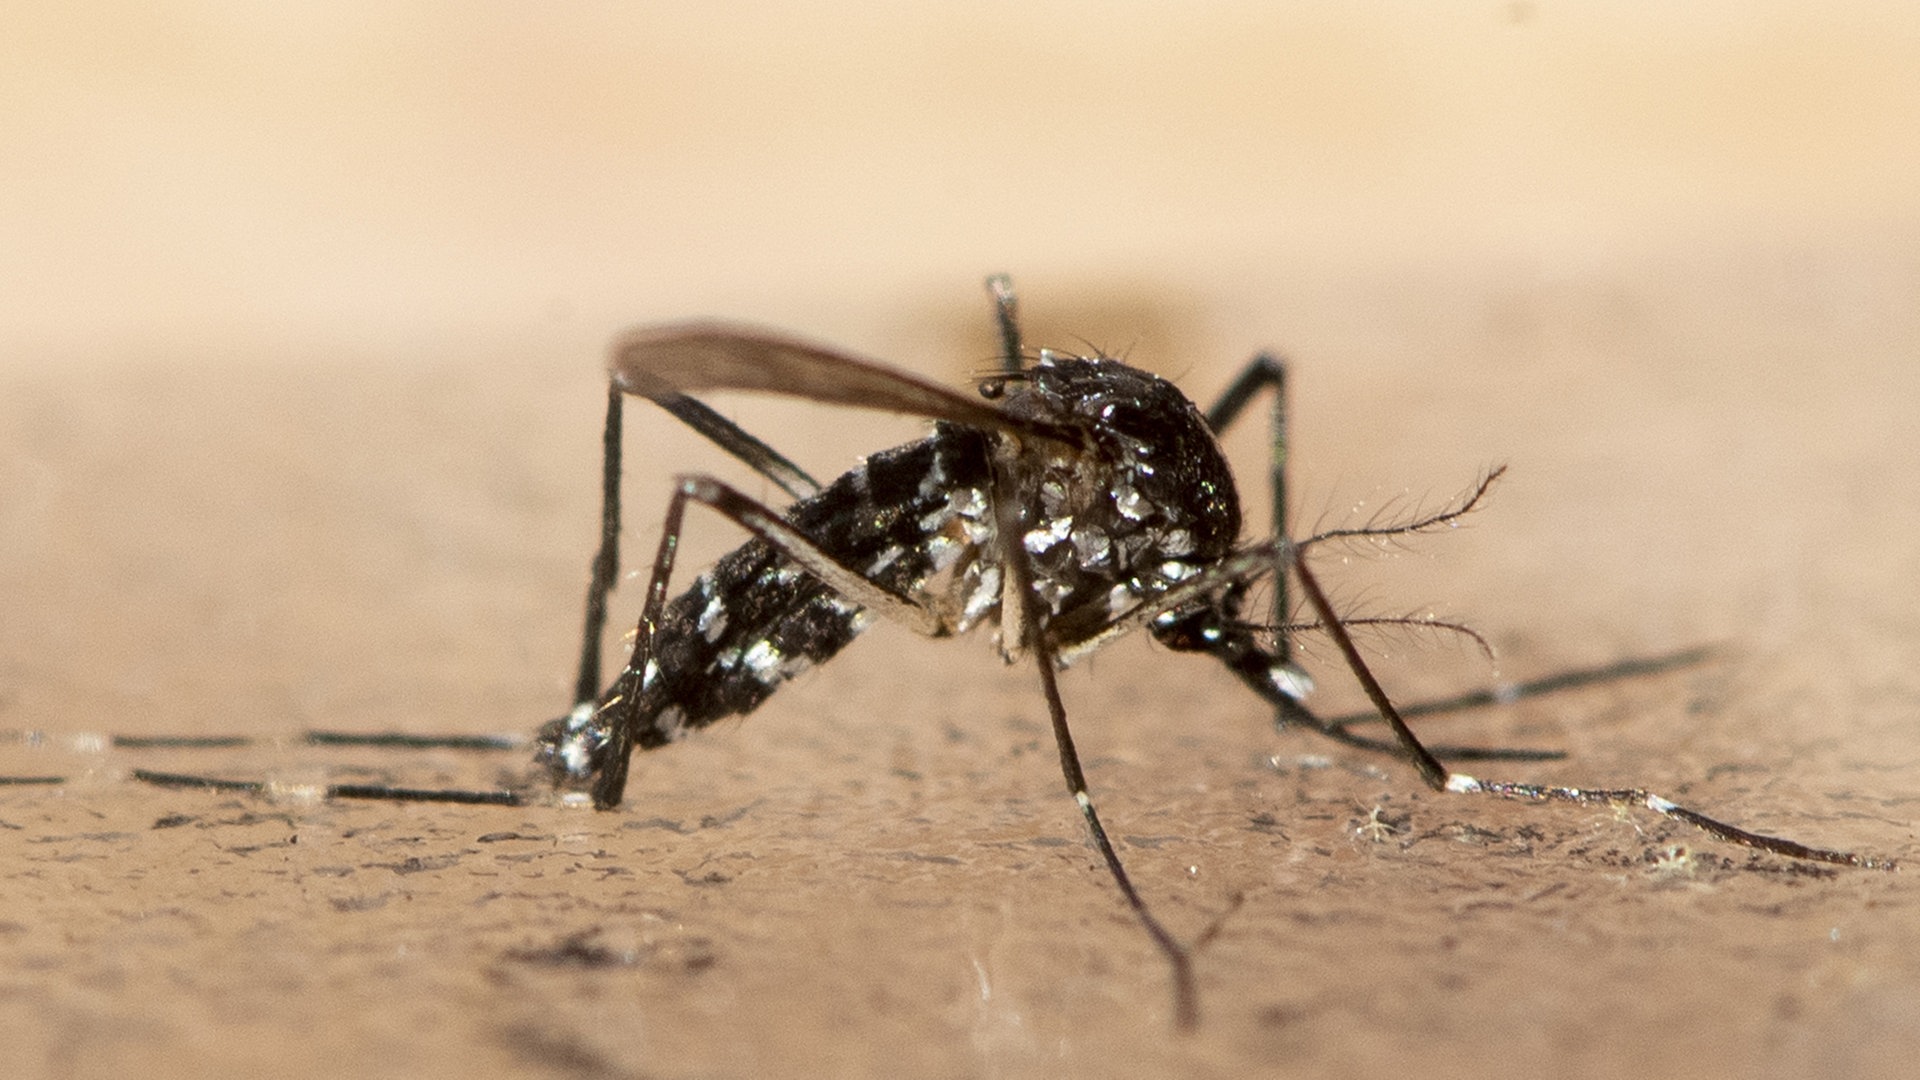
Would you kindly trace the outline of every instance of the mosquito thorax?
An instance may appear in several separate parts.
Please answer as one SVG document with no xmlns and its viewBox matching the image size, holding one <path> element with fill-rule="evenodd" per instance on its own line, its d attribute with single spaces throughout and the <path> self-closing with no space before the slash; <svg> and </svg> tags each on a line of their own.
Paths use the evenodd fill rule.
<svg viewBox="0 0 1920 1080">
<path fill-rule="evenodd" d="M 1219 560 L 1231 551 L 1240 530 L 1239 505 L 1230 469 L 1200 411 L 1171 382 L 1114 360 L 1043 353 L 1040 362 L 1006 385 L 1003 409 L 1015 416 L 1080 428 L 1088 434 L 1088 447 L 1063 447 L 1035 439 L 1022 445 L 1012 462 L 1016 489 L 1030 494 L 1022 545 L 1033 562 L 1035 586 L 1065 637 L 1110 619 Z"/>
</svg>

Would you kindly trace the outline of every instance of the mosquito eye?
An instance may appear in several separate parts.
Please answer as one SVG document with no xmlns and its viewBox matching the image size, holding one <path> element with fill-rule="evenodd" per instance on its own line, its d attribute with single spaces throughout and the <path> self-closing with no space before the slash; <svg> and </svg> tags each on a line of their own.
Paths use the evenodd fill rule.
<svg viewBox="0 0 1920 1080">
<path fill-rule="evenodd" d="M 1001 378 L 984 379 L 979 385 L 978 392 L 983 399 L 996 400 L 1004 396 L 1006 387 L 1006 380 Z"/>
</svg>

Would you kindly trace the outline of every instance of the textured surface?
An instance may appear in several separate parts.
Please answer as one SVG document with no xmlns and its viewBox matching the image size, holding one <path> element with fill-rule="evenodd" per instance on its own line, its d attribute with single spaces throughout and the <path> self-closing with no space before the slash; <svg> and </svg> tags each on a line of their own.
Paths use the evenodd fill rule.
<svg viewBox="0 0 1920 1080">
<path fill-rule="evenodd" d="M 1297 505 L 1309 524 L 1440 502 L 1497 460 L 1512 467 L 1486 512 L 1403 553 L 1325 552 L 1324 576 L 1353 611 L 1461 615 L 1496 641 L 1507 678 L 1713 641 L 1723 654 L 1701 668 L 1424 725 L 1441 738 L 1567 747 L 1570 761 L 1480 773 L 1576 783 L 1639 783 L 1747 826 L 1913 859 L 1920 792 L 1920 434 L 1920 206 L 1913 201 L 1916 30 L 1893 5 L 1580 14 L 1541 4 L 1435 14 L 1077 18 L 1006 10 L 831 27 L 772 13 L 761 23 L 556 21 L 467 5 L 277 24 L 238 6 L 19 27 L 7 35 L 0 356 L 0 727 L 285 735 L 304 727 L 528 732 L 564 707 L 596 505 L 600 349 L 623 321 L 716 314 L 779 324 L 959 384 L 994 355 L 980 276 L 1007 269 L 1022 287 L 1034 343 L 1106 345 L 1207 398 L 1255 346 L 1283 346 L 1296 362 Z M 118 777 L 135 764 L 253 776 L 490 784 L 519 758 L 290 749 L 106 754 L 5 747 L 0 773 L 68 773 L 66 787 L 0 789 L 0 1037 L 15 1075 L 757 1076 L 762 1075 L 1901 1075 L 1920 1050 L 1920 911 L 1910 873 L 1816 872 L 1746 856 L 1660 822 L 1423 794 L 1409 769 L 1269 730 L 1228 673 L 1134 640 L 1094 657 L 1063 683 L 1096 797 L 1149 901 L 1200 953 L 1201 1031 L 1172 1034 L 1166 973 L 1081 840 L 1030 670 L 1003 669 L 984 640 L 925 642 L 883 626 L 755 713 L 640 759 L 622 812 L 290 803 L 141 788 Z M 822 475 L 913 434 L 913 425 L 735 398 L 726 411 Z M 644 562 L 667 474 L 718 456 L 635 408 L 627 564 Z M 1454 641 L 1375 639 L 1389 686 L 1406 697 L 1484 683 L 1486 666 Z M 1358 703 L 1324 647 L 1308 654 L 1329 703 Z M 738 542 L 732 529 L 698 520 L 687 566 Z M 1263 459 L 1253 431 L 1227 446 L 1249 491 Z M 615 595 L 616 626 L 638 610 L 632 584 Z"/>
</svg>

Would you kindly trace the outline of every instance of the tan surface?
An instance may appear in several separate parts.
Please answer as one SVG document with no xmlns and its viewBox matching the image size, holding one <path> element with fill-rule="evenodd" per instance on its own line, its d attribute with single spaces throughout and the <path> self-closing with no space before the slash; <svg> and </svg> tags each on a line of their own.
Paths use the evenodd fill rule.
<svg viewBox="0 0 1920 1080">
<path fill-rule="evenodd" d="M 1018 274 L 1037 341 L 1121 348 L 1206 398 L 1254 346 L 1281 345 L 1297 360 L 1298 505 L 1310 521 L 1447 496 L 1497 459 L 1513 468 L 1486 514 L 1406 556 L 1324 561 L 1355 610 L 1463 614 L 1496 639 L 1510 678 L 1713 640 L 1726 658 L 1697 670 L 1430 724 L 1443 737 L 1567 747 L 1570 762 L 1499 772 L 1572 782 L 1642 783 L 1753 827 L 1910 858 L 1920 767 L 1920 457 L 1920 260 L 1918 27 L 1902 5 L 1625 5 L 1602 17 L 1547 4 L 1265 16 L 1222 5 L 1178 16 L 1012 6 L 836 23 L 799 10 L 730 23 L 463 5 L 263 17 L 250 4 L 8 17 L 0 66 L 0 725 L 68 731 L 527 730 L 561 704 L 592 526 L 598 348 L 621 322 L 701 313 L 757 317 L 959 381 L 990 352 L 977 280 L 988 269 Z M 1127 641 L 1065 680 L 1097 795 L 1142 887 L 1180 935 L 1220 929 L 1198 962 L 1205 1026 L 1190 1039 L 1169 1031 L 1166 974 L 1094 862 L 1058 780 L 1031 672 L 1001 670 L 984 641 L 930 643 L 883 628 L 750 718 L 641 761 L 625 812 L 296 805 L 142 788 L 114 777 L 134 763 L 303 779 L 364 769 L 417 782 L 489 782 L 518 761 L 274 751 L 88 756 L 8 749 L 0 772 L 72 772 L 67 788 L 0 790 L 0 1042 L 9 1075 L 1148 1075 L 1904 1075 L 1920 1049 L 1920 927 L 1910 874 L 1808 873 L 1650 822 L 1424 795 L 1409 770 L 1267 731 L 1260 710 L 1208 664 Z M 913 427 L 742 400 L 729 411 L 825 472 Z M 629 564 L 650 544 L 665 473 L 717 456 L 650 416 L 635 423 Z M 1386 640 L 1382 672 L 1403 696 L 1483 682 L 1485 667 L 1449 642 Z M 1407 830 L 1385 844 L 1355 834 L 1374 805 Z M 1328 702 L 1356 699 L 1322 654 Z M 702 522 L 698 551 L 736 539 Z"/>
</svg>

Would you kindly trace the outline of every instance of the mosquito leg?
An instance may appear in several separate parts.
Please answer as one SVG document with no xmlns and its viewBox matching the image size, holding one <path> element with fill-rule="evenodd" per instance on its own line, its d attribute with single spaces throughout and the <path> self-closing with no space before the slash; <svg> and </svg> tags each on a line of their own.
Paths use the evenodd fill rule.
<svg viewBox="0 0 1920 1080">
<path fill-rule="evenodd" d="M 322 730 L 307 730 L 301 737 L 307 745 L 324 746 L 351 746 L 393 748 L 414 750 L 441 749 L 489 752 L 525 749 L 532 742 L 527 736 L 503 734 L 449 735 L 423 735 L 401 732 L 379 732 L 363 733 Z"/>
<path fill-rule="evenodd" d="M 1207 412 L 1208 425 L 1218 434 L 1231 424 L 1262 389 L 1274 389 L 1269 466 L 1273 542 L 1238 556 L 1185 583 L 1185 587 L 1163 596 L 1161 605 L 1143 607 L 1063 649 L 1071 659 L 1140 627 L 1152 625 L 1159 640 L 1174 647 L 1211 653 L 1274 707 L 1274 727 L 1302 726 L 1344 744 L 1377 752 L 1398 753 L 1400 744 L 1350 733 L 1345 723 L 1320 719 L 1304 702 L 1313 685 L 1310 677 L 1293 660 L 1286 570 L 1304 546 L 1322 537 L 1294 545 L 1287 541 L 1287 419 L 1284 360 L 1264 352 L 1256 356 Z M 1264 649 L 1248 632 L 1224 626 L 1199 627 L 1183 644 L 1159 620 L 1193 596 L 1245 587 L 1245 582 L 1263 574 L 1271 579 L 1274 596 L 1271 620 L 1273 647 Z M 1456 760 L 1552 760 L 1565 756 L 1561 751 L 1442 745 L 1436 751 Z M 1407 532 L 1431 528 L 1470 511 L 1500 474 L 1496 469 L 1461 503 L 1405 525 Z M 1264 549 L 1264 564 L 1251 560 Z"/>
<path fill-rule="evenodd" d="M 986 278 L 986 284 L 995 306 L 996 323 L 1001 340 L 1001 361 L 1003 373 L 1018 374 L 1023 368 L 1023 342 L 1018 323 L 1017 300 L 1010 277 L 1004 274 L 996 274 Z"/>
<path fill-rule="evenodd" d="M 262 745 L 276 740 L 244 736 L 222 735 L 199 736 L 75 734 L 53 737 L 37 732 L 0 732 L 0 743 L 20 742 L 38 745 L 55 741 L 78 753 L 99 754 L 110 748 L 117 750 L 233 749 Z M 299 741 L 312 746 L 356 746 L 411 749 L 443 749 L 486 752 L 524 749 L 531 740 L 521 735 L 421 735 L 393 732 L 364 733 L 310 730 L 299 735 Z M 505 791 L 453 791 L 445 793 L 371 785 L 342 785 L 319 792 L 329 798 L 389 798 L 404 801 L 438 801 L 472 803 L 518 803 L 519 795 Z M 264 782 L 223 780 L 204 776 L 141 769 L 133 771 L 133 779 L 158 786 L 211 788 L 216 790 L 265 791 L 270 786 Z M 65 776 L 50 775 L 23 777 L 0 776 L 0 785 L 55 785 L 69 782 Z"/>
<path fill-rule="evenodd" d="M 1019 545 L 1007 545 L 1003 563 L 1010 585 L 1004 596 L 1019 598 L 1022 642 L 1031 648 L 1041 678 L 1064 779 L 1081 812 L 1092 841 L 1131 910 L 1173 969 L 1175 1021 L 1180 1030 L 1193 1030 L 1198 1024 L 1198 1005 L 1190 950 L 1179 942 L 1151 912 L 1127 873 L 1097 814 L 1075 746 L 1057 680 L 1058 657 L 1047 632 L 1041 603 L 1033 587 L 1031 567 Z M 995 498 L 1001 536 L 1019 537 L 1026 533 L 1025 516 L 1011 493 L 1001 490 Z"/>
<path fill-rule="evenodd" d="M 333 784 L 326 786 L 324 794 L 327 799 L 348 799 L 389 801 L 447 803 L 469 805 L 493 805 L 520 806 L 526 803 L 519 793 L 507 790 L 475 791 L 448 789 L 424 789 L 402 788 L 379 785 Z"/>
<path fill-rule="evenodd" d="M 887 590 L 857 570 L 845 565 L 792 525 L 778 511 L 747 496 L 726 483 L 706 475 L 692 474 L 676 478 L 674 499 L 702 503 L 736 523 L 841 596 L 874 614 L 930 637 L 945 637 L 951 630 L 936 610 Z"/>
<path fill-rule="evenodd" d="M 1288 499 L 1289 432 L 1286 369 L 1284 358 L 1264 352 L 1255 355 L 1206 413 L 1209 426 L 1217 435 L 1224 432 L 1262 390 L 1272 389 L 1273 397 L 1269 415 L 1270 434 L 1267 473 L 1270 497 L 1271 537 L 1289 538 Z M 1284 630 L 1276 630 L 1271 651 L 1262 664 L 1256 689 L 1272 699 L 1276 731 L 1298 722 L 1340 741 L 1351 742 L 1344 732 L 1335 733 L 1310 713 L 1303 702 L 1313 686 L 1310 677 L 1294 662 L 1292 636 Z M 1283 628 L 1292 616 L 1284 551 L 1277 549 L 1271 579 L 1272 587 L 1271 625 Z M 1363 745 L 1374 741 L 1354 736 Z"/>
<path fill-rule="evenodd" d="M 1397 752 L 1400 744 L 1355 735 L 1346 730 L 1349 724 L 1379 719 L 1374 712 L 1334 718 L 1319 718 L 1304 704 L 1312 680 L 1294 663 L 1291 635 L 1277 631 L 1265 665 L 1257 674 L 1245 662 L 1249 646 L 1220 645 L 1212 649 L 1275 706 L 1275 728 L 1298 724 L 1347 745 L 1378 751 Z M 1206 413 L 1210 428 L 1222 434 L 1262 390 L 1273 389 L 1268 477 L 1272 500 L 1273 537 L 1287 537 L 1288 414 L 1285 359 L 1262 352 L 1247 365 Z M 1689 649 L 1666 656 L 1628 660 L 1599 668 L 1566 672 L 1540 679 L 1403 708 L 1402 716 L 1424 715 L 1499 703 L 1608 680 L 1655 673 L 1698 662 L 1708 650 Z M 1339 530 L 1310 537 L 1299 544 L 1295 555 L 1316 543 L 1341 538 L 1385 539 L 1429 530 L 1451 522 L 1475 509 L 1504 470 L 1498 467 L 1483 477 L 1465 499 L 1436 513 L 1394 526 Z M 1436 745 L 1435 752 L 1451 760 L 1550 760 L 1565 757 L 1561 751 Z M 1276 554 L 1272 627 L 1284 627 L 1291 615 L 1284 553 Z"/>
<path fill-rule="evenodd" d="M 601 685 L 601 641 L 607 615 L 608 597 L 618 580 L 618 543 L 620 528 L 620 487 L 622 468 L 622 433 L 623 395 L 619 386 L 609 383 L 603 439 L 602 504 L 600 544 L 592 562 L 586 604 L 582 644 L 574 697 L 574 708 L 590 707 L 599 694 Z"/>
<path fill-rule="evenodd" d="M 1192 1030 L 1198 1023 L 1197 993 L 1193 978 L 1191 953 L 1153 916 L 1132 881 L 1098 817 L 1074 743 L 1057 679 L 1058 655 L 1045 627 L 1043 613 L 1033 588 L 1032 571 L 1022 548 L 1010 544 L 1002 559 L 1011 585 L 1006 595 L 1019 596 L 1021 641 L 1009 643 L 1012 648 L 1024 643 L 1032 649 L 1041 680 L 1066 785 L 1080 809 L 1092 841 L 1129 906 L 1170 965 L 1173 973 L 1176 1023 L 1181 1030 Z M 1002 343 L 1003 370 L 1011 374 L 1021 371 L 1023 348 L 1017 318 L 1017 300 L 1009 277 L 995 274 L 986 281 L 993 299 Z M 1018 537 L 1027 532 L 1019 502 L 1012 492 L 1002 490 L 995 497 L 1001 536 Z"/>
<path fill-rule="evenodd" d="M 1709 647 L 1696 647 L 1648 657 L 1630 658 L 1597 667 L 1565 671 L 1534 680 L 1398 707 L 1400 716 L 1428 715 L 1496 703 L 1506 704 L 1525 698 L 1620 679 L 1655 674 L 1700 663 L 1713 653 Z M 1477 508 L 1504 472 L 1504 465 L 1488 471 L 1466 496 L 1435 512 L 1407 521 L 1389 525 L 1329 530 L 1298 542 L 1296 555 L 1297 560 L 1313 545 L 1334 540 L 1384 540 L 1429 531 L 1449 525 Z M 1351 723 L 1379 721 L 1380 715 L 1376 712 L 1322 720 L 1314 717 L 1309 724 L 1324 733 L 1357 746 L 1372 741 L 1352 739 L 1338 733 Z M 1507 758 L 1517 760 L 1538 759 L 1549 755 L 1533 752 L 1457 754 L 1450 748 L 1441 755 L 1451 757 Z"/>
<path fill-rule="evenodd" d="M 282 791 L 316 799 L 350 799 L 450 803 L 476 805 L 521 805 L 524 801 L 520 793 L 505 790 L 422 789 L 373 784 L 279 785 L 265 781 L 244 781 L 148 769 L 134 769 L 130 775 L 136 781 L 162 787 L 202 789 L 268 796 Z M 497 735 L 420 735 L 392 732 L 360 733 L 311 730 L 302 733 L 301 741 L 311 746 L 355 746 L 410 749 L 446 749 L 485 752 L 523 748 L 528 741 L 525 737 Z M 153 749 L 250 747 L 264 740 L 225 736 L 183 737 L 112 736 L 111 743 L 115 748 Z"/>
<path fill-rule="evenodd" d="M 576 707 L 591 707 L 599 693 L 601 640 L 607 613 L 607 601 L 618 575 L 622 425 L 622 394 L 610 384 L 603 440 L 603 463 L 601 543 L 593 561 L 587 597 L 582 646 L 575 691 Z M 515 749 L 526 745 L 525 739 L 493 735 L 420 735 L 400 733 L 357 733 L 309 730 L 301 738 L 310 745 L 479 750 Z M 438 791 L 371 785 L 333 785 L 317 792 L 324 797 L 500 804 L 517 804 L 521 798 L 513 792 Z M 250 745 L 258 740 L 243 736 L 114 736 L 106 740 L 117 748 L 156 749 L 235 747 Z M 270 786 L 265 781 L 236 781 L 136 768 L 131 775 L 138 781 L 168 787 L 193 787 L 256 793 L 266 792 Z"/>
<path fill-rule="evenodd" d="M 234 748 L 250 746 L 257 742 L 254 738 L 246 736 L 218 735 L 196 736 L 154 736 L 114 735 L 109 737 L 110 744 L 116 749 L 181 749 Z"/>
<path fill-rule="evenodd" d="M 1287 474 L 1289 439 L 1286 364 L 1280 356 L 1263 352 L 1255 356 L 1207 411 L 1206 416 L 1209 427 L 1217 434 L 1222 434 L 1240 415 L 1256 394 L 1270 388 L 1274 394 L 1269 415 L 1270 425 L 1268 480 L 1272 503 L 1270 510 L 1273 536 L 1287 536 Z M 1285 615 L 1284 606 L 1276 615 Z"/>
<path fill-rule="evenodd" d="M 1035 661 L 1040 673 L 1064 777 L 1068 787 L 1082 813 L 1089 835 L 1131 909 L 1170 965 L 1173 972 L 1176 1025 L 1183 1030 L 1192 1030 L 1198 1025 L 1198 1005 L 1190 951 L 1175 938 L 1151 912 L 1129 877 L 1099 818 L 1076 751 L 1056 677 L 1054 660 L 1041 635 L 1036 635 Z"/>
<path fill-rule="evenodd" d="M 123 750 L 227 749 L 251 747 L 276 741 L 271 738 L 236 735 L 144 735 L 72 733 L 56 737 L 33 731 L 0 731 L 0 744 L 23 743 L 34 745 L 57 742 L 78 753 L 99 754 L 108 748 Z M 398 732 L 351 732 L 332 730 L 310 729 L 301 733 L 298 740 L 312 746 L 358 746 L 410 749 L 442 749 L 480 751 L 522 750 L 532 741 L 526 736 L 515 734 L 469 735 L 426 735 Z"/>
<path fill-rule="evenodd" d="M 670 500 L 629 665 L 598 708 L 602 711 L 612 708 L 618 710 L 609 729 L 605 764 L 591 793 L 596 808 L 605 809 L 618 805 L 623 796 L 640 719 L 638 704 L 652 658 L 654 634 L 664 613 L 668 585 L 677 553 L 687 497 L 683 487 Z M 577 705 L 576 712 L 594 707 L 590 698 Z"/>
<path fill-rule="evenodd" d="M 796 500 L 819 493 L 822 485 L 797 465 L 763 442 L 697 399 L 675 394 L 652 399 L 664 410 L 773 483 Z"/>
<path fill-rule="evenodd" d="M 165 788 L 186 788 L 264 796 L 269 790 L 269 784 L 264 781 L 252 781 L 232 780 L 146 769 L 134 769 L 131 774 L 132 778 L 141 782 Z"/>
<path fill-rule="evenodd" d="M 608 810 L 622 800 L 632 752 L 640 745 L 640 725 L 646 721 L 639 708 L 653 656 L 654 637 L 664 617 L 668 591 L 688 502 L 703 504 L 729 518 L 854 605 L 929 636 L 945 636 L 950 630 L 938 612 L 888 591 L 834 558 L 772 509 L 718 480 L 701 474 L 677 477 L 664 522 L 632 655 L 624 671 L 605 694 L 581 707 L 611 715 L 603 767 L 591 791 L 595 807 Z"/>
<path fill-rule="evenodd" d="M 518 793 L 504 790 L 415 789 L 380 785 L 342 784 L 304 786 L 292 785 L 281 786 L 264 781 L 236 780 L 136 768 L 131 774 L 132 779 L 155 786 L 174 789 L 193 789 L 270 797 L 278 791 L 318 800 L 351 799 L 411 802 L 427 802 L 472 805 L 523 805 L 524 801 Z"/>
<path fill-rule="evenodd" d="M 1268 469 L 1271 526 L 1270 537 L 1290 537 L 1288 526 L 1288 468 L 1289 446 L 1288 408 L 1285 360 L 1265 351 L 1254 357 L 1205 414 L 1209 427 L 1217 434 L 1224 433 L 1260 390 L 1271 388 L 1274 397 L 1271 406 Z M 1276 560 L 1273 578 L 1272 626 L 1283 626 L 1291 616 L 1284 564 Z M 1292 648 L 1290 636 L 1284 633 L 1277 634 L 1274 656 L 1279 665 L 1292 668 Z M 1277 713 L 1276 723 L 1284 721 Z"/>
<path fill-rule="evenodd" d="M 1887 869 L 1894 865 L 1888 860 L 1810 846 L 1791 840 L 1747 831 L 1692 810 L 1644 789 L 1591 789 L 1482 780 L 1451 771 L 1419 742 L 1370 670 L 1309 567 L 1301 560 L 1293 566 L 1304 593 L 1340 650 L 1357 681 L 1394 734 L 1402 755 L 1414 764 L 1429 787 L 1437 791 L 1486 794 L 1501 798 L 1529 801 L 1558 801 L 1617 808 L 1638 806 L 1694 826 L 1724 842 L 1792 858 L 1840 865 Z"/>
<path fill-rule="evenodd" d="M 602 645 L 610 595 L 618 581 L 623 447 L 623 392 L 616 383 L 609 383 L 603 438 L 602 501 L 600 543 L 592 561 L 574 696 L 574 711 L 593 708 L 602 690 Z M 801 468 L 703 403 L 683 395 L 663 394 L 656 402 L 665 410 L 797 498 L 818 492 L 820 485 Z M 396 733 L 363 734 L 327 731 L 308 731 L 303 738 L 313 744 L 485 750 L 518 749 L 527 743 L 522 738 L 482 735 L 416 735 Z M 239 745 L 245 741 L 218 737 L 192 738 L 156 737 L 143 744 L 155 747 Z M 115 745 L 130 745 L 118 737 Z M 341 797 L 380 797 L 356 794 Z M 396 791 L 395 798 L 409 797 Z"/>
</svg>

